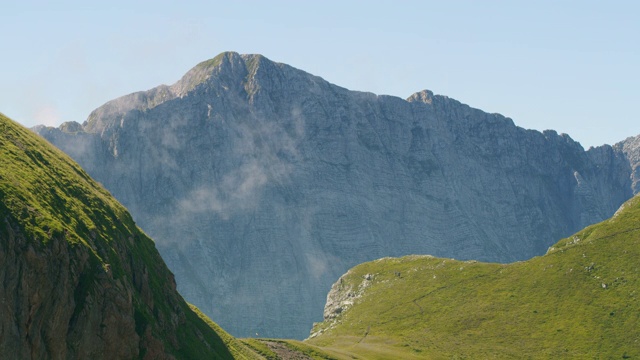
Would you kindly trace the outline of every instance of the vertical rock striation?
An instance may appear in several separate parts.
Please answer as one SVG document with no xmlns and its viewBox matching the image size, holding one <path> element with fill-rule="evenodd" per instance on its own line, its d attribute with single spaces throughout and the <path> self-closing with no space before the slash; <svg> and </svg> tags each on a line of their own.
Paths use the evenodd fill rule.
<svg viewBox="0 0 640 360">
<path fill-rule="evenodd" d="M 321 320 L 325 296 L 333 281 L 353 265 L 380 257 L 420 253 L 462 259 L 507 262 L 543 254 L 552 243 L 592 223 L 607 218 L 638 189 L 633 180 L 631 151 L 606 145 L 586 151 L 566 134 L 525 130 L 499 114 L 490 114 L 425 90 L 406 99 L 351 91 L 331 84 L 318 77 L 256 55 L 222 54 L 191 69 L 178 83 L 118 98 L 95 110 L 83 125 L 68 123 L 57 129 L 40 127 L 35 130 L 70 155 L 127 206 L 139 224 L 158 241 L 159 250 L 177 277 L 181 293 L 223 326 L 238 336 L 306 337 L 313 321 Z"/>
</svg>

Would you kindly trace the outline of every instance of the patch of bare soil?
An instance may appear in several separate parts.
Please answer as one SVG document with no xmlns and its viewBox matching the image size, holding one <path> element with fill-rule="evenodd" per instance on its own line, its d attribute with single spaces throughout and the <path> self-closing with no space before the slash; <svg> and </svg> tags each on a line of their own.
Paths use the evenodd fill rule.
<svg viewBox="0 0 640 360">
<path fill-rule="evenodd" d="M 279 359 L 286 360 L 313 360 L 310 357 L 298 351 L 288 348 L 285 344 L 277 342 L 269 341 L 262 342 L 269 347 L 272 351 L 276 353 Z"/>
</svg>

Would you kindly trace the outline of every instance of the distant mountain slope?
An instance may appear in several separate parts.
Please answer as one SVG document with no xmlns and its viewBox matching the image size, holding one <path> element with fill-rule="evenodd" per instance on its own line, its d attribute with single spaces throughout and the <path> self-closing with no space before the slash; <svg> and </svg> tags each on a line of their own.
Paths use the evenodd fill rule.
<svg viewBox="0 0 640 360">
<path fill-rule="evenodd" d="M 308 343 L 325 347 L 350 358 L 374 359 L 403 358 L 449 359 L 454 358 L 560 358 L 583 359 L 590 358 L 617 359 L 640 358 L 640 196 L 630 199 L 612 219 L 590 227 L 554 245 L 546 255 L 523 262 L 504 264 L 468 262 L 425 256 L 409 256 L 401 258 L 385 258 L 356 266 L 343 275 L 332 287 L 325 310 L 325 322 L 315 325 L 313 338 Z"/>
<path fill-rule="evenodd" d="M 489 114 L 424 90 L 406 99 L 351 91 L 331 84 L 318 77 L 258 55 L 224 53 L 193 68 L 176 84 L 120 97 L 93 111 L 85 124 L 67 123 L 57 129 L 40 127 L 35 130 L 70 155 L 118 198 L 156 241 L 165 261 L 176 275 L 181 293 L 235 335 L 306 338 L 311 323 L 321 319 L 324 296 L 336 278 L 358 263 L 386 256 L 426 253 L 447 257 L 503 262 L 526 259 L 543 253 L 554 241 L 610 216 L 634 192 L 631 160 L 622 149 L 603 146 L 586 151 L 568 136 L 522 129 L 500 114 Z"/>
<path fill-rule="evenodd" d="M 192 310 L 177 292 L 173 276 L 165 265 L 151 240 L 139 230 L 126 210 L 67 156 L 36 135 L 0 114 L 0 359 L 182 359 L 207 358 L 225 359 L 242 358 L 251 354 L 246 348 L 215 325 L 208 325 L 197 309 Z"/>
</svg>

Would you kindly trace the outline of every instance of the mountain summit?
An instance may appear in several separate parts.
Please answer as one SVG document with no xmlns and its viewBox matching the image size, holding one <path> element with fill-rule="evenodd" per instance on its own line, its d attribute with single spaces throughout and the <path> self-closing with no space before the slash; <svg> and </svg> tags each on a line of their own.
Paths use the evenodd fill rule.
<svg viewBox="0 0 640 360">
<path fill-rule="evenodd" d="M 176 276 L 182 294 L 235 335 L 306 338 L 312 322 L 322 320 L 323 300 L 332 283 L 351 266 L 372 259 L 418 253 L 462 259 L 508 262 L 543 254 L 554 242 L 610 215 L 637 191 L 637 140 L 585 150 L 567 135 L 522 129 L 500 114 L 490 114 L 425 90 L 412 95 L 408 99 L 350 91 L 302 71 L 257 55 L 242 55 L 230 51 L 197 65 L 175 84 L 118 98 L 93 111 L 84 124 L 68 123 L 56 129 L 41 127 L 34 129 L 72 157 L 126 205 L 140 225 L 157 241 L 159 251 Z"/>
</svg>

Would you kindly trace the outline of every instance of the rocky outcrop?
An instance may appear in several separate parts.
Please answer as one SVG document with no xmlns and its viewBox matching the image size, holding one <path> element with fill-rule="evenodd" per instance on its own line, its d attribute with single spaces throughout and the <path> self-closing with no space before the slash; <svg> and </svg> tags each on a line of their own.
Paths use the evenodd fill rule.
<svg viewBox="0 0 640 360">
<path fill-rule="evenodd" d="M 333 321 L 333 323 L 325 328 L 326 330 L 332 328 L 340 315 L 351 307 L 357 299 L 361 297 L 363 293 L 371 283 L 371 279 L 375 278 L 373 274 L 366 274 L 361 277 L 361 280 L 357 286 L 350 282 L 346 282 L 345 279 L 353 274 L 349 272 L 341 276 L 332 286 L 327 295 L 326 301 L 323 314 L 323 322 L 329 322 Z M 309 338 L 313 338 L 321 334 L 312 332 Z"/>
<path fill-rule="evenodd" d="M 621 203 L 633 195 L 632 165 L 627 152 L 607 145 L 586 151 L 567 135 L 522 129 L 500 114 L 489 114 L 426 90 L 405 99 L 351 91 L 331 84 L 320 78 L 257 55 L 222 54 L 195 67 L 177 83 L 117 99 L 94 111 L 81 127 L 67 125 L 71 130 L 39 127 L 36 131 L 69 154 L 128 207 L 140 225 L 158 241 L 159 250 L 177 277 L 181 293 L 235 335 L 305 338 L 313 321 L 321 320 L 325 296 L 332 283 L 352 265 L 385 256 L 398 256 L 415 253 L 499 262 L 520 260 L 543 254 L 551 244 L 587 225 L 610 217 Z"/>
<path fill-rule="evenodd" d="M 615 145 L 615 149 L 619 152 L 623 153 L 629 161 L 631 165 L 631 180 L 632 184 L 631 186 L 635 195 L 640 191 L 640 135 L 634 137 L 630 137 L 623 141 Z"/>
<path fill-rule="evenodd" d="M 0 359 L 176 359 L 193 358 L 194 353 L 210 358 L 232 358 L 231 353 L 219 335 L 187 305 L 177 292 L 174 278 L 162 260 L 152 241 L 137 227 L 125 209 L 66 156 L 34 134 L 0 115 L 0 315 Z"/>
<path fill-rule="evenodd" d="M 139 290 L 122 281 L 115 281 L 110 271 L 91 260 L 93 256 L 88 248 L 70 245 L 64 238 L 52 238 L 46 246 L 38 246 L 31 242 L 21 233 L 17 224 L 5 217 L 0 245 L 0 278 L 2 282 L 2 316 L 0 323 L 2 338 L 0 352 L 2 359 L 36 359 L 47 358 L 56 359 L 107 358 L 130 359 L 139 357 L 141 349 L 161 356 L 157 358 L 174 358 L 165 355 L 164 345 L 149 332 L 137 332 L 134 316 L 133 292 Z"/>
</svg>

